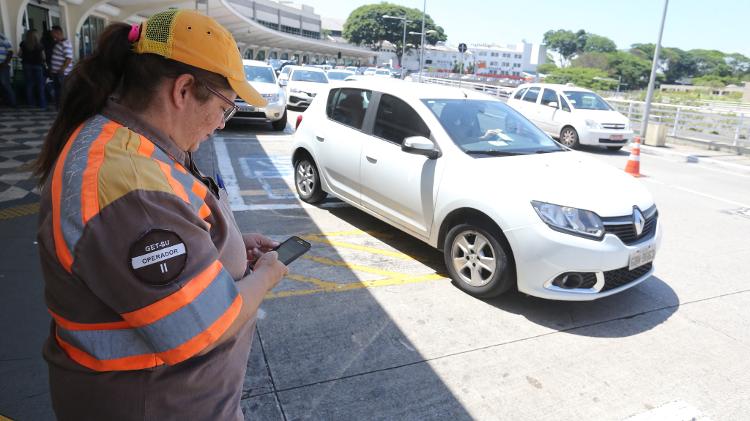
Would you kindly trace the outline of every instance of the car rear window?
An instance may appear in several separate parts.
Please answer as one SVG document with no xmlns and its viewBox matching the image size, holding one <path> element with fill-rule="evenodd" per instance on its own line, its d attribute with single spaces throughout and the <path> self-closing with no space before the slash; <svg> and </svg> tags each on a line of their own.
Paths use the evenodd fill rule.
<svg viewBox="0 0 750 421">
<path fill-rule="evenodd" d="M 525 101 L 532 102 L 536 102 L 540 89 L 539 87 L 533 87 L 528 89 L 527 93 L 524 95 L 523 100 Z"/>
<path fill-rule="evenodd" d="M 514 95 L 514 99 L 521 99 L 521 98 L 527 89 L 528 88 L 522 88 Z"/>
<path fill-rule="evenodd" d="M 366 90 L 347 88 L 338 89 L 338 95 L 336 95 L 332 101 L 329 95 L 330 110 L 329 117 L 338 122 L 357 129 L 361 129 L 362 125 L 370 100 L 372 94 L 370 90 Z"/>
</svg>

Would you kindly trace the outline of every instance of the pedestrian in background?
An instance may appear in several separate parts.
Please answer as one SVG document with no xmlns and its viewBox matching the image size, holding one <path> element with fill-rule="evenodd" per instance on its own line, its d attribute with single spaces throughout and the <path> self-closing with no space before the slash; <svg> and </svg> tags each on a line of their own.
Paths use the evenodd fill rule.
<svg viewBox="0 0 750 421">
<path fill-rule="evenodd" d="M 61 27 L 56 25 L 51 28 L 51 34 L 55 42 L 52 52 L 50 64 L 50 77 L 53 83 L 54 96 L 56 105 L 59 108 L 64 86 L 64 79 L 71 71 L 73 67 L 73 53 L 72 46 L 69 40 L 65 38 Z"/>
<path fill-rule="evenodd" d="M 19 53 L 21 57 L 24 74 L 25 89 L 27 105 L 32 106 L 37 106 L 45 110 L 47 106 L 45 88 L 45 64 L 44 47 L 39 40 L 35 29 L 27 30 L 23 40 L 20 44 Z"/>
<path fill-rule="evenodd" d="M 236 112 L 236 96 L 255 106 L 266 106 L 262 96 L 246 81 L 241 57 L 231 33 L 212 19 L 194 10 L 172 10 L 152 15 L 142 26 L 113 23 L 102 32 L 95 51 L 80 62 L 68 77 L 60 108 L 35 167 L 44 185 L 40 204 L 38 242 L 45 283 L 45 301 L 52 317 L 51 330 L 43 352 L 49 367 L 50 397 L 58 420 L 244 420 L 240 404 L 258 307 L 266 295 L 288 271 L 272 249 L 279 244 L 260 234 L 241 234 L 222 183 L 200 172 L 191 154 Z"/>
<path fill-rule="evenodd" d="M 12 46 L 3 33 L 0 33 L 0 94 L 6 104 L 12 107 L 16 107 L 17 106 L 15 94 L 11 85 L 10 76 L 10 65 L 13 54 Z"/>
</svg>

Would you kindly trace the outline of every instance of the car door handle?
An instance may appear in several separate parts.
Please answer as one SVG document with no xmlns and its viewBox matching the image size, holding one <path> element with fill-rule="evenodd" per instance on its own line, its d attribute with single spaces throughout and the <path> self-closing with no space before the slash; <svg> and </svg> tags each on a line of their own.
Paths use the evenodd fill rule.
<svg viewBox="0 0 750 421">
<path fill-rule="evenodd" d="M 324 142 L 325 140 L 325 138 L 321 136 L 317 136 L 317 134 L 315 137 L 317 141 Z"/>
<path fill-rule="evenodd" d="M 366 158 L 369 162 L 373 163 L 377 163 L 377 159 L 369 156 L 366 156 Z"/>
</svg>

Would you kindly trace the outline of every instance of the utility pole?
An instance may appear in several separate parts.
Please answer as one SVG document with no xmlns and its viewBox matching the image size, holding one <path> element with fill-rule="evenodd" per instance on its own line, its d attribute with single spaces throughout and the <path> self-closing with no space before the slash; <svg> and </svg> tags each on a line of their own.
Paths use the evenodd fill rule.
<svg viewBox="0 0 750 421">
<path fill-rule="evenodd" d="M 418 80 L 420 84 L 422 82 L 422 78 L 424 63 L 424 54 L 425 32 L 426 6 L 426 0 L 423 0 L 423 12 L 422 21 L 421 38 L 421 42 L 420 46 L 421 50 L 420 55 L 420 61 L 419 76 Z"/>
<path fill-rule="evenodd" d="M 643 115 L 642 125 L 640 132 L 643 142 L 645 142 L 647 131 L 653 93 L 657 68 L 661 47 L 661 43 L 664 26 L 669 0 L 665 0 L 664 3 L 663 13 L 657 42 L 655 48 L 652 66 Z"/>
</svg>

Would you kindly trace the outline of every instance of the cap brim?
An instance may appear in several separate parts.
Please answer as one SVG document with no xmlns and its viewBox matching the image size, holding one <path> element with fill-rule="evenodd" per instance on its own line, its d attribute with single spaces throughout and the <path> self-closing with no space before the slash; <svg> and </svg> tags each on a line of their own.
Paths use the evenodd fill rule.
<svg viewBox="0 0 750 421">
<path fill-rule="evenodd" d="M 239 80 L 228 78 L 226 79 L 236 94 L 247 103 L 256 106 L 263 107 L 267 105 L 266 101 L 259 92 L 254 89 L 246 80 Z"/>
</svg>

